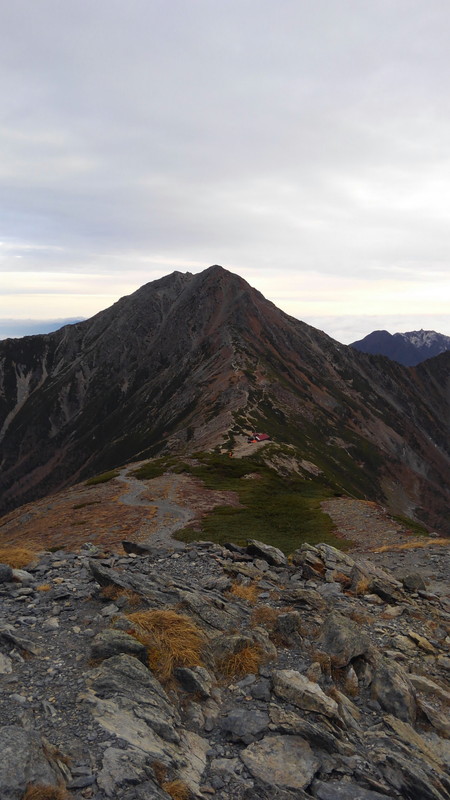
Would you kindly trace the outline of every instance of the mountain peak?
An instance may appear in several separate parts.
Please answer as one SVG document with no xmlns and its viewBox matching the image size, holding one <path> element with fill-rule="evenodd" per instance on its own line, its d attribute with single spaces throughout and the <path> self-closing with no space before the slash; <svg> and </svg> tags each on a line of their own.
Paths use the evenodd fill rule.
<svg viewBox="0 0 450 800">
<path fill-rule="evenodd" d="M 104 471 L 155 455 L 231 449 L 236 438 L 257 430 L 267 432 L 287 463 L 311 475 L 323 474 L 335 490 L 392 504 L 398 513 L 426 514 L 430 525 L 444 520 L 450 498 L 448 487 L 449 457 L 445 450 L 450 416 L 444 386 L 447 377 L 445 360 L 414 373 L 380 359 L 371 360 L 279 310 L 239 276 L 216 264 L 197 274 L 175 272 L 147 284 L 89 320 L 45 336 L 0 342 L 0 438 L 2 442 L 1 502 L 4 510 Z"/>
<path fill-rule="evenodd" d="M 378 355 L 384 355 L 405 366 L 415 366 L 425 360 L 436 356 L 450 349 L 450 337 L 433 331 L 421 329 L 417 331 L 391 334 L 387 331 L 381 330 L 374 331 L 362 339 L 354 342 L 350 346 L 361 352 Z"/>
</svg>

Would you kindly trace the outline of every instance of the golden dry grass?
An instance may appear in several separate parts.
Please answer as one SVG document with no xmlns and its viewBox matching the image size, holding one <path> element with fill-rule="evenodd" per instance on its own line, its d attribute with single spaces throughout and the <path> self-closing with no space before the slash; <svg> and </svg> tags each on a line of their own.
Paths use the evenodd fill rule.
<svg viewBox="0 0 450 800">
<path fill-rule="evenodd" d="M 251 627 L 256 627 L 261 626 L 265 628 L 269 631 L 271 631 L 275 628 L 276 621 L 282 610 L 265 605 L 263 605 L 253 610 L 250 621 Z"/>
<path fill-rule="evenodd" d="M 180 614 L 171 609 L 164 610 L 154 610 L 138 611 L 127 615 L 132 627 L 131 634 L 147 647 L 149 665 L 153 672 L 163 681 L 167 681 L 172 677 L 174 669 L 179 666 L 189 667 L 202 665 L 202 654 L 205 644 L 204 634 L 188 616 Z"/>
<path fill-rule="evenodd" d="M 161 784 L 161 788 L 175 800 L 188 800 L 192 796 L 189 788 L 183 781 L 179 780 L 172 780 L 174 781 L 165 782 Z"/>
<path fill-rule="evenodd" d="M 65 789 L 48 785 L 29 785 L 21 799 L 24 800 L 67 800 L 68 794 Z"/>
<path fill-rule="evenodd" d="M 249 645 L 236 653 L 232 653 L 228 655 L 218 663 L 218 671 L 226 678 L 231 678 L 242 677 L 248 674 L 257 674 L 262 661 L 262 654 L 260 648 L 256 645 Z"/>
<path fill-rule="evenodd" d="M 397 551 L 438 546 L 450 546 L 450 538 L 433 538 L 431 539 L 419 539 L 400 544 L 383 545 L 371 551 L 375 553 L 381 553 L 389 551 Z"/>
<path fill-rule="evenodd" d="M 351 593 L 357 596 L 361 596 L 366 594 L 370 591 L 371 582 L 370 578 L 366 577 L 362 577 L 356 584 L 353 590 L 351 590 Z"/>
<path fill-rule="evenodd" d="M 126 598 L 127 604 L 131 607 L 137 607 L 143 603 L 143 599 L 138 593 L 131 590 L 125 589 L 115 585 L 111 584 L 110 585 L 103 587 L 100 591 L 101 596 L 105 599 L 112 601 L 114 601 L 121 597 Z"/>
<path fill-rule="evenodd" d="M 331 659 L 329 655 L 323 651 L 317 649 L 312 651 L 310 655 L 311 655 L 312 661 L 319 664 L 324 675 L 330 677 L 331 675 Z"/>
<path fill-rule="evenodd" d="M 18 546 L 12 546 L 8 547 L 0 547 L 0 563 L 8 564 L 12 569 L 20 569 L 25 567 L 31 563 L 37 556 L 37 551 L 32 549 Z"/>
<path fill-rule="evenodd" d="M 256 603 L 258 597 L 261 591 L 256 583 L 251 583 L 247 585 L 242 584 L 235 582 L 231 587 L 229 593 L 233 596 L 246 601 L 247 602 L 252 605 Z"/>
</svg>

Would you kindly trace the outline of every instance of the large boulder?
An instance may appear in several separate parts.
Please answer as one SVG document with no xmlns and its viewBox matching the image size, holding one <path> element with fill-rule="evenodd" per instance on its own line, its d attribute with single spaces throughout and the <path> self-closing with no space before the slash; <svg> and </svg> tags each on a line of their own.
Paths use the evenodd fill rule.
<svg viewBox="0 0 450 800">
<path fill-rule="evenodd" d="M 417 711 L 414 689 L 405 671 L 398 665 L 388 663 L 383 660 L 380 660 L 375 671 L 373 680 L 371 686 L 372 697 L 379 702 L 380 706 L 386 711 L 399 719 L 414 725 L 416 717 Z"/>
<path fill-rule="evenodd" d="M 111 629 L 107 629 L 96 635 L 91 644 L 91 657 L 95 660 L 103 660 L 124 653 L 139 659 L 143 664 L 147 665 L 147 651 L 145 646 L 136 639 L 125 632 Z"/>
<path fill-rule="evenodd" d="M 267 561 L 270 565 L 282 567 L 287 565 L 288 561 L 287 558 L 280 549 L 257 540 L 252 539 L 248 541 L 246 550 L 248 554 L 257 558 Z"/>
<path fill-rule="evenodd" d="M 290 790 L 302 789 L 308 786 L 311 782 L 320 765 L 319 761 L 314 755 L 308 743 L 302 738 L 298 736 L 266 736 L 262 741 L 251 744 L 241 752 L 241 759 L 253 777 L 265 784 L 272 787 Z"/>
<path fill-rule="evenodd" d="M 302 710 L 314 712 L 324 715 L 330 718 L 334 718 L 338 716 L 338 707 L 336 702 L 331 698 L 324 694 L 318 684 L 311 681 L 302 674 L 294 670 L 279 670 L 273 672 L 273 690 L 277 696 L 291 703 Z"/>
<path fill-rule="evenodd" d="M 337 612 L 332 612 L 325 620 L 319 642 L 319 646 L 323 650 L 330 656 L 332 664 L 337 667 L 346 667 L 354 658 L 367 654 L 370 648 L 370 640 L 360 629 L 357 624 L 348 618 Z"/>
<path fill-rule="evenodd" d="M 59 777 L 56 768 L 50 764 L 45 756 L 40 735 L 34 731 L 28 731 L 21 727 L 12 725 L 0 727 L 0 796 L 2 800 L 21 800 L 28 783 L 42 784 L 57 787 Z"/>
</svg>

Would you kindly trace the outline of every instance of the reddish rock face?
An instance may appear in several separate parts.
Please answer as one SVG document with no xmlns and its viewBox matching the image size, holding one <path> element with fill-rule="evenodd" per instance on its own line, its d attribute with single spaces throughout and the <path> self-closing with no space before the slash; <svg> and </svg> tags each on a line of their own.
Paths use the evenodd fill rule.
<svg viewBox="0 0 450 800">
<path fill-rule="evenodd" d="M 382 357 L 363 354 L 338 343 L 317 330 L 283 313 L 238 276 L 214 266 L 197 275 L 176 273 L 149 284 L 89 320 L 66 327 L 55 333 L 0 342 L 1 512 L 128 461 L 163 453 L 193 452 L 222 444 L 229 431 L 265 431 L 276 445 L 294 445 L 299 457 L 319 471 L 335 486 L 355 496 L 381 500 L 398 513 L 419 515 L 430 526 L 448 529 L 447 511 L 450 499 L 449 396 L 450 352 L 412 368 L 405 368 Z"/>
</svg>

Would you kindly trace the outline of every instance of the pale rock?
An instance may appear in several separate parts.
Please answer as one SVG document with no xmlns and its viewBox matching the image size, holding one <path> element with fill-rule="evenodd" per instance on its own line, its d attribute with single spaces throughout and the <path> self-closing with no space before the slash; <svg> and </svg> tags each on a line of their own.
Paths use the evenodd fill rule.
<svg viewBox="0 0 450 800">
<path fill-rule="evenodd" d="M 424 637 L 412 630 L 407 631 L 407 636 L 419 647 L 426 652 L 431 654 L 435 654 L 437 652 L 435 647 Z"/>
<path fill-rule="evenodd" d="M 335 667 L 343 667 L 348 665 L 353 658 L 366 654 L 370 648 L 370 641 L 367 635 L 361 632 L 360 628 L 355 622 L 348 618 L 337 612 L 333 612 L 327 616 L 325 621 L 319 641 L 319 647 L 329 654 Z"/>
<path fill-rule="evenodd" d="M 0 652 L 0 674 L 4 674 L 3 675 L 12 673 L 13 669 L 13 663 L 11 659 L 6 655 Z"/>
<path fill-rule="evenodd" d="M 286 566 L 288 562 L 287 558 L 280 549 L 260 541 L 251 538 L 248 542 L 246 550 L 249 555 L 257 557 L 259 559 L 263 559 L 272 566 Z"/>
<path fill-rule="evenodd" d="M 424 676 L 411 673 L 408 676 L 415 689 L 422 692 L 439 698 L 443 702 L 450 706 L 450 692 L 440 686 L 430 679 Z"/>
<path fill-rule="evenodd" d="M 304 675 L 294 670 L 278 670 L 273 672 L 273 688 L 276 695 L 281 698 L 304 710 L 319 713 L 331 718 L 338 717 L 338 704 L 324 693 L 317 683 L 313 683 Z"/>
<path fill-rule="evenodd" d="M 401 667 L 396 664 L 389 664 L 380 660 L 377 666 L 371 686 L 372 697 L 378 701 L 384 710 L 393 715 L 406 722 L 414 723 L 416 716 L 416 705 L 414 689 L 406 673 Z"/>
<path fill-rule="evenodd" d="M 28 731 L 18 726 L 11 725 L 0 727 L 0 796 L 2 800 L 21 800 L 28 783 L 39 783 L 57 787 L 60 776 L 56 768 L 52 767 L 44 754 L 41 737 L 38 733 L 32 730 Z"/>
<path fill-rule="evenodd" d="M 320 766 L 320 762 L 314 755 L 308 743 L 302 738 L 298 736 L 281 735 L 279 736 L 267 736 L 262 741 L 251 744 L 241 752 L 240 757 L 254 778 L 267 785 L 290 790 L 303 789 L 309 785 Z"/>
</svg>

